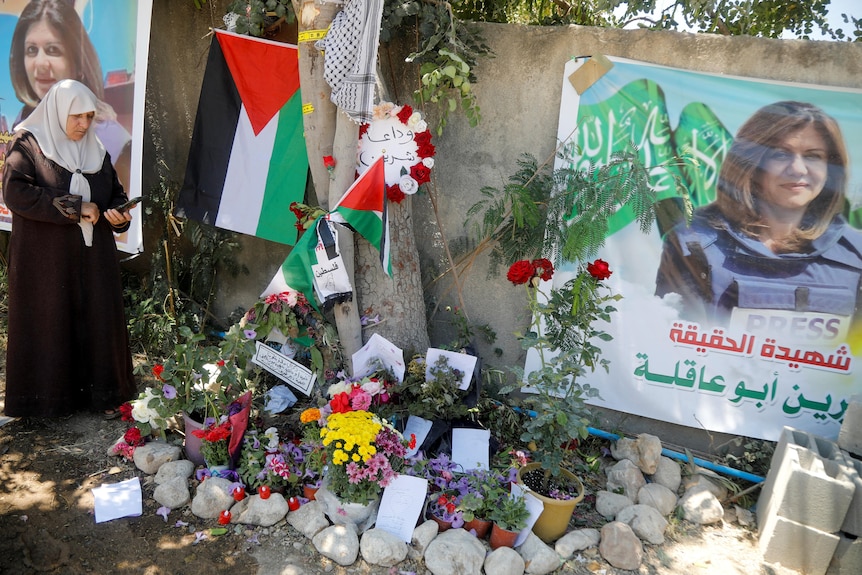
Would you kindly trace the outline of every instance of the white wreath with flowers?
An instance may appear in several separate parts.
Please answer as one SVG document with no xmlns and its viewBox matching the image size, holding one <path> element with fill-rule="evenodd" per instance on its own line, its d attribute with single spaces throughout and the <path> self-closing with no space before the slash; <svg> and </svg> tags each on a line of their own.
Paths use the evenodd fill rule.
<svg viewBox="0 0 862 575">
<path fill-rule="evenodd" d="M 399 204 L 406 195 L 415 194 L 421 185 L 430 181 L 430 172 L 434 165 L 435 148 L 431 141 L 431 134 L 426 123 L 419 112 L 415 112 L 409 105 L 398 106 L 389 102 L 382 102 L 374 107 L 372 123 L 360 126 L 357 171 L 361 176 L 380 156 L 384 158 L 385 180 L 388 200 Z"/>
</svg>

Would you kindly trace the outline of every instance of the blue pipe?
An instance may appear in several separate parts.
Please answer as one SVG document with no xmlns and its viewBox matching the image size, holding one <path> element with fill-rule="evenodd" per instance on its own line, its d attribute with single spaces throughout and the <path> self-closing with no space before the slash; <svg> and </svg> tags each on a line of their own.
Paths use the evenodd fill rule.
<svg viewBox="0 0 862 575">
<path fill-rule="evenodd" d="M 745 480 L 754 483 L 762 483 L 764 478 L 753 474 L 718 464 L 696 457 L 690 459 L 698 466 L 720 473 Z M 613 441 L 619 440 L 619 436 L 593 427 L 588 427 L 588 432 L 592 435 Z M 662 455 L 675 459 L 683 461 L 689 461 L 688 455 L 665 448 L 662 448 Z"/>
</svg>

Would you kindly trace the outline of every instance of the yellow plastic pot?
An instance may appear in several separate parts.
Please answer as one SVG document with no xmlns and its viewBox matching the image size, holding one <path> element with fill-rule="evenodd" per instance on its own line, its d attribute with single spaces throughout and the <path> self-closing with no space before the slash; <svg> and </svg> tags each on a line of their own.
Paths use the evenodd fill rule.
<svg viewBox="0 0 862 575">
<path fill-rule="evenodd" d="M 569 522 L 576 506 L 584 499 L 584 488 L 580 478 L 564 468 L 561 472 L 568 481 L 576 484 L 578 488 L 577 493 L 573 495 L 572 499 L 562 500 L 554 499 L 537 493 L 524 484 L 522 475 L 536 469 L 542 468 L 540 463 L 531 463 L 518 470 L 518 483 L 522 489 L 543 502 L 544 510 L 531 530 L 546 543 L 551 543 L 566 533 Z"/>
</svg>

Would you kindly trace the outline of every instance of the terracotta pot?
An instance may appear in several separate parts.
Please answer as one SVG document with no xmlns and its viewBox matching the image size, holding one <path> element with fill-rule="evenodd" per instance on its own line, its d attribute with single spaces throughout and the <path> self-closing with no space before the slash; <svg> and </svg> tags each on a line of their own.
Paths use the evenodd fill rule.
<svg viewBox="0 0 862 575">
<path fill-rule="evenodd" d="M 429 513 L 427 516 L 430 519 L 434 521 L 438 524 L 438 533 L 441 533 L 451 528 L 452 522 L 448 521 L 444 521 L 444 520 L 433 515 Z"/>
<path fill-rule="evenodd" d="M 519 533 L 516 531 L 510 531 L 500 528 L 495 522 L 491 529 L 490 539 L 489 542 L 492 549 L 496 549 L 500 547 L 513 547 Z"/>
<path fill-rule="evenodd" d="M 184 428 L 185 437 L 184 442 L 184 449 L 186 458 L 197 466 L 205 465 L 205 461 L 201 451 L 201 445 L 202 439 L 194 436 L 192 431 L 203 428 L 203 424 L 191 418 L 187 413 L 183 412 Z"/>
<path fill-rule="evenodd" d="M 561 500 L 551 498 L 538 493 L 526 486 L 521 477 L 526 473 L 541 467 L 541 463 L 531 463 L 519 469 L 518 474 L 518 483 L 523 489 L 543 502 L 544 509 L 531 530 L 546 543 L 551 543 L 566 533 L 569 522 L 576 506 L 584 499 L 584 487 L 579 478 L 572 473 L 564 469 L 560 471 L 567 480 L 576 484 L 578 489 L 571 499 Z"/>
<path fill-rule="evenodd" d="M 481 540 L 486 538 L 493 524 L 493 522 L 489 520 L 485 520 L 477 518 L 465 523 L 463 527 L 466 531 L 475 530 L 477 538 Z"/>
<path fill-rule="evenodd" d="M 316 494 L 319 488 L 313 486 L 307 485 L 303 485 L 303 497 L 311 501 L 315 499 Z"/>
</svg>

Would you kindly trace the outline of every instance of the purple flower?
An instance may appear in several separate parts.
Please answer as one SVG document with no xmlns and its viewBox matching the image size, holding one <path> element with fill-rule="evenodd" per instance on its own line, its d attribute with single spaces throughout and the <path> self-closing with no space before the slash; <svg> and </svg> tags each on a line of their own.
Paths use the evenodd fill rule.
<svg viewBox="0 0 862 575">
<path fill-rule="evenodd" d="M 239 402 L 235 401 L 228 406 L 228 416 L 232 416 L 237 414 L 242 411 L 243 407 Z"/>
<path fill-rule="evenodd" d="M 187 527 L 188 525 L 188 523 L 181 520 L 177 520 L 174 526 L 175 527 Z"/>
<path fill-rule="evenodd" d="M 156 514 L 162 516 L 165 522 L 167 522 L 167 519 L 171 509 L 165 506 L 162 506 L 157 509 Z"/>
<path fill-rule="evenodd" d="M 203 429 L 207 429 L 214 426 L 216 423 L 216 419 L 213 417 L 206 417 L 204 420 L 203 425 Z"/>
<path fill-rule="evenodd" d="M 195 545 L 199 543 L 201 541 L 207 538 L 207 537 L 206 533 L 202 531 L 199 531 L 195 533 L 196 540 L 191 544 Z"/>
<path fill-rule="evenodd" d="M 172 399 L 176 398 L 177 394 L 176 388 L 169 384 L 164 384 L 162 389 L 164 397 L 168 399 Z"/>
<path fill-rule="evenodd" d="M 206 478 L 211 477 L 211 473 L 209 469 L 205 468 L 201 468 L 196 471 L 196 480 L 198 481 L 202 481 Z"/>
<path fill-rule="evenodd" d="M 243 331 L 245 337 L 250 340 L 255 339 L 257 334 L 256 334 L 255 330 L 249 329 Z"/>
</svg>

